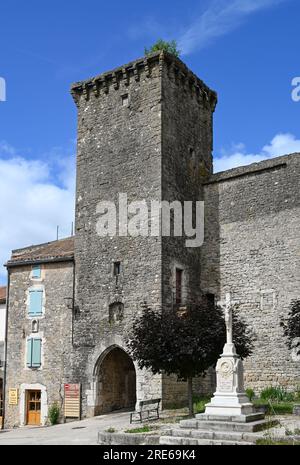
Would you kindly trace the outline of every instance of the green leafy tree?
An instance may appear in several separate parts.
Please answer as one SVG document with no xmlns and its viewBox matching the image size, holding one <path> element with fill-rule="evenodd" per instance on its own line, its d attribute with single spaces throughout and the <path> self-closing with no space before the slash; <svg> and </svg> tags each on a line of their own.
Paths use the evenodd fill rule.
<svg viewBox="0 0 300 465">
<path fill-rule="evenodd" d="M 291 304 L 289 313 L 287 318 L 281 318 L 281 326 L 283 327 L 284 333 L 286 339 L 287 345 L 290 350 L 294 349 L 297 355 L 300 356 L 300 300 L 294 300 Z"/>
<path fill-rule="evenodd" d="M 188 391 L 189 409 L 191 416 L 193 412 L 193 397 L 192 382 L 194 377 L 205 376 L 207 370 L 217 362 L 226 341 L 226 329 L 222 310 L 204 298 L 201 304 L 191 306 L 184 311 L 168 310 L 157 312 L 150 308 L 144 309 L 141 315 L 134 320 L 133 327 L 127 338 L 127 344 L 129 351 L 141 369 L 145 368 L 150 370 L 155 374 L 159 373 L 176 374 L 179 380 L 188 380 Z M 246 324 L 234 313 L 233 320 L 233 337 L 239 355 L 244 358 L 250 355 L 253 349 L 253 337 L 250 333 Z"/>
<path fill-rule="evenodd" d="M 169 41 L 165 41 L 161 39 L 159 39 L 159 40 L 149 48 L 145 48 L 145 55 L 148 55 L 155 52 L 161 51 L 165 51 L 176 56 L 177 57 L 179 57 L 181 52 L 179 51 L 177 47 L 177 43 L 175 40 Z"/>
</svg>

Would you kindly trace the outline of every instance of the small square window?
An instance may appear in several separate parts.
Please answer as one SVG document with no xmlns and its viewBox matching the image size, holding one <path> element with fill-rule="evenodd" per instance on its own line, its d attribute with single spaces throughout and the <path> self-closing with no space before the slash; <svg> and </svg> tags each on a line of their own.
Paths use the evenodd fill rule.
<svg viewBox="0 0 300 465">
<path fill-rule="evenodd" d="M 40 279 L 41 277 L 41 266 L 39 265 L 37 265 L 32 267 L 32 279 Z"/>
<path fill-rule="evenodd" d="M 122 106 L 128 106 L 129 104 L 129 98 L 128 94 L 123 94 L 121 98 L 122 98 Z"/>
<path fill-rule="evenodd" d="M 114 265 L 114 276 L 119 276 L 121 273 L 121 262 L 115 262 Z"/>
</svg>

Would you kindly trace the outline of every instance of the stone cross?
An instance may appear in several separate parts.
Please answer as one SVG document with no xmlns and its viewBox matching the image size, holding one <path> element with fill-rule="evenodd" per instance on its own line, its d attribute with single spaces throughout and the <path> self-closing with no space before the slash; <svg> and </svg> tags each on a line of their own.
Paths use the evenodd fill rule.
<svg viewBox="0 0 300 465">
<path fill-rule="evenodd" d="M 222 308 L 223 312 L 224 310 L 226 328 L 227 338 L 227 344 L 232 344 L 233 342 L 233 330 L 232 313 L 233 305 L 237 302 L 232 302 L 231 299 L 231 294 L 227 292 L 226 296 L 225 301 L 222 301 L 217 304 Z"/>
</svg>

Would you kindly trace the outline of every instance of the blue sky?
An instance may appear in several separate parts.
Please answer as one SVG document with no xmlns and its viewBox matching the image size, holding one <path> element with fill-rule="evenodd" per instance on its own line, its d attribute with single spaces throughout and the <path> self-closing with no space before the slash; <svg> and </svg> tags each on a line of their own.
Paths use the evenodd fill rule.
<svg viewBox="0 0 300 465">
<path fill-rule="evenodd" d="M 61 225 L 61 236 L 69 233 L 73 216 L 74 194 L 74 160 L 76 133 L 76 109 L 69 93 L 70 84 L 115 67 L 143 55 L 144 47 L 152 44 L 157 38 L 176 39 L 182 51 L 182 58 L 197 75 L 218 92 L 219 102 L 215 115 L 214 140 L 214 154 L 218 170 L 300 150 L 300 130 L 299 126 L 300 104 L 291 100 L 292 79 L 300 74 L 299 54 L 300 48 L 299 30 L 300 2 L 296 0 L 193 0 L 186 2 L 171 0 L 144 2 L 132 0 L 110 2 L 91 0 L 87 3 L 77 1 L 35 0 L 21 1 L 11 0 L 1 4 L 0 53 L 0 77 L 6 78 L 7 100 L 0 103 L 0 190 L 2 209 L 0 235 L 0 261 L 5 262 L 11 248 L 55 239 L 57 223 Z M 0 270 L 0 283 L 5 277 L 4 271 Z"/>
</svg>

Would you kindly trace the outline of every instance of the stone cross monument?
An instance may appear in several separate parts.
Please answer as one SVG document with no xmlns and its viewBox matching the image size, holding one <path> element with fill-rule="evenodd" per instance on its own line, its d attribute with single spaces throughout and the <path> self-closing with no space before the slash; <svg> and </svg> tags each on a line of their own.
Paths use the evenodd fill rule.
<svg viewBox="0 0 300 465">
<path fill-rule="evenodd" d="M 232 417 L 237 418 L 241 421 L 249 421 L 249 417 L 254 414 L 253 406 L 249 401 L 244 389 L 244 374 L 242 361 L 236 352 L 235 346 L 233 342 L 233 324 L 232 313 L 233 307 L 237 302 L 232 302 L 230 293 L 227 293 L 225 301 L 217 303 L 224 311 L 227 338 L 223 353 L 218 361 L 216 368 L 217 376 L 217 390 L 210 402 L 206 407 L 205 417 Z"/>
<path fill-rule="evenodd" d="M 233 337 L 232 316 L 232 308 L 231 297 L 230 293 L 227 293 L 226 296 L 225 306 L 223 302 L 219 302 L 219 306 L 221 306 L 221 308 L 224 308 L 225 318 L 226 329 L 227 339 L 227 344 L 232 344 L 233 342 Z"/>
</svg>

